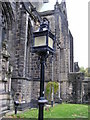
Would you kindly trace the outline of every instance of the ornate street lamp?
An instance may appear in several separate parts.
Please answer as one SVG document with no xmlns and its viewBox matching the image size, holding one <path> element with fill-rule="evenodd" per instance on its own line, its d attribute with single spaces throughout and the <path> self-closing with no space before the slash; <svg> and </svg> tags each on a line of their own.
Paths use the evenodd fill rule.
<svg viewBox="0 0 90 120">
<path fill-rule="evenodd" d="M 44 105 L 47 101 L 44 97 L 44 69 L 45 61 L 47 57 L 49 54 L 53 54 L 54 52 L 54 47 L 55 37 L 51 32 L 49 29 L 49 21 L 45 18 L 44 17 L 42 24 L 41 22 L 39 30 L 33 33 L 33 52 L 37 53 L 40 57 L 41 68 L 40 81 L 40 96 L 38 100 L 39 106 L 39 113 L 38 120 L 43 120 L 43 109 Z"/>
<path fill-rule="evenodd" d="M 45 17 L 42 23 L 41 23 L 39 31 L 34 32 L 33 35 L 34 39 L 33 44 L 33 51 L 39 54 L 39 55 L 43 53 L 45 54 L 50 53 L 54 53 L 54 43 L 55 37 L 51 32 L 49 29 L 49 23 L 50 22 L 46 21 Z"/>
</svg>

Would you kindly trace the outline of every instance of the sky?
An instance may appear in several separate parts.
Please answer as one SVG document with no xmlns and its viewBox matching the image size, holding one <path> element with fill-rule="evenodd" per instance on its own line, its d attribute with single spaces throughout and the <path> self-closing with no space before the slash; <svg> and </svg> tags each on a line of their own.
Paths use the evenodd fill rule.
<svg viewBox="0 0 90 120">
<path fill-rule="evenodd" d="M 66 0 L 67 14 L 69 26 L 69 28 L 73 36 L 74 42 L 74 62 L 78 62 L 78 63 L 80 67 L 84 66 L 82 67 L 87 68 L 88 66 L 88 2 L 90 1 L 86 0 Z M 49 0 L 49 3 L 45 3 L 41 10 L 43 11 L 47 10 L 51 10 L 55 8 L 54 7 L 56 0 Z M 60 4 L 62 0 L 58 0 L 58 1 Z"/>
</svg>

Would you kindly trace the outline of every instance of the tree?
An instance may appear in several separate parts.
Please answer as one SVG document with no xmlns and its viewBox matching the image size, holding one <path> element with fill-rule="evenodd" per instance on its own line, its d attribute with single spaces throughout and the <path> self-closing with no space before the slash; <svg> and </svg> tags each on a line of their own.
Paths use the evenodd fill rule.
<svg viewBox="0 0 90 120">
<path fill-rule="evenodd" d="M 90 77 L 90 67 L 89 67 L 85 69 L 83 68 L 85 67 L 81 67 L 80 69 L 80 73 L 81 72 L 85 74 L 85 77 Z"/>
<path fill-rule="evenodd" d="M 54 94 L 56 94 L 59 88 L 58 82 L 48 82 L 46 86 L 46 88 L 45 95 L 48 101 L 50 102 L 51 100 L 51 96 L 54 88 Z"/>
<path fill-rule="evenodd" d="M 85 71 L 84 67 L 80 67 L 80 72 L 84 73 L 84 75 L 86 71 Z"/>
<path fill-rule="evenodd" d="M 90 77 L 90 67 L 88 68 L 86 68 L 85 72 L 85 76 L 88 77 Z"/>
</svg>

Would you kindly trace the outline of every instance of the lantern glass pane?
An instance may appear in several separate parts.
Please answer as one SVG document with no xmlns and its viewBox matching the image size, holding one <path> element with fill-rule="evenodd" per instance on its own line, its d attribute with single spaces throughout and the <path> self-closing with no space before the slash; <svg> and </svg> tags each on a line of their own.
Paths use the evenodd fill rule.
<svg viewBox="0 0 90 120">
<path fill-rule="evenodd" d="M 53 41 L 49 36 L 48 42 L 48 46 L 53 49 Z"/>
<path fill-rule="evenodd" d="M 46 36 L 42 36 L 38 37 L 35 37 L 34 46 L 36 47 L 41 46 L 45 46 L 46 44 Z"/>
</svg>

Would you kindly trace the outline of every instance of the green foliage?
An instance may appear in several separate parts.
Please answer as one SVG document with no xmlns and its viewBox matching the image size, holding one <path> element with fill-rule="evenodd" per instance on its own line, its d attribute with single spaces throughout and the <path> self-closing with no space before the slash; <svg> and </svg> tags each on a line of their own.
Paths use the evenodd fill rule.
<svg viewBox="0 0 90 120">
<path fill-rule="evenodd" d="M 48 82 L 46 88 L 45 95 L 48 100 L 52 99 L 51 98 L 51 95 L 54 89 L 54 94 L 56 94 L 56 92 L 57 92 L 59 87 L 58 82 Z"/>
<path fill-rule="evenodd" d="M 90 77 L 90 68 L 86 68 L 85 72 L 85 76 L 88 77 Z"/>
<path fill-rule="evenodd" d="M 81 72 L 85 74 L 85 77 L 90 77 L 90 68 L 83 69 L 85 68 L 83 67 L 80 68 L 80 72 Z"/>
<path fill-rule="evenodd" d="M 81 66 L 80 71 L 81 72 L 85 74 L 85 70 L 83 66 L 82 68 Z"/>
</svg>

